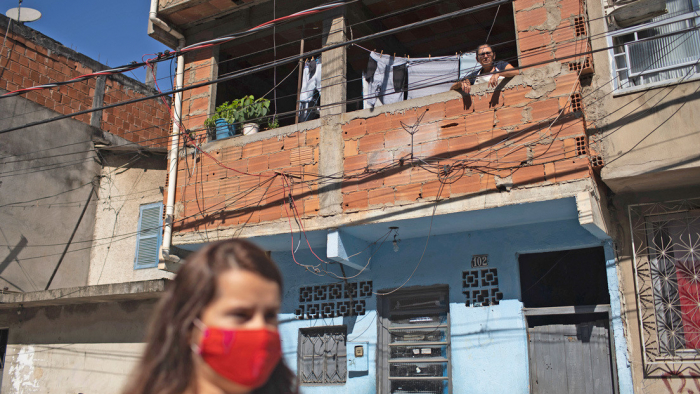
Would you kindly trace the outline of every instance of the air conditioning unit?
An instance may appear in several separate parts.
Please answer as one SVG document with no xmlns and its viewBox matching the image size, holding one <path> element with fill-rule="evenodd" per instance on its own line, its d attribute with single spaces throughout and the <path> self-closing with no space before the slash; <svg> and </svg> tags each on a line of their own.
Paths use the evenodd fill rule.
<svg viewBox="0 0 700 394">
<path fill-rule="evenodd" d="M 625 28 L 644 23 L 654 18 L 667 13 L 666 4 L 666 0 L 646 0 L 626 1 L 613 1 L 611 6 L 606 7 L 605 13 L 610 25 L 620 28 Z"/>
</svg>

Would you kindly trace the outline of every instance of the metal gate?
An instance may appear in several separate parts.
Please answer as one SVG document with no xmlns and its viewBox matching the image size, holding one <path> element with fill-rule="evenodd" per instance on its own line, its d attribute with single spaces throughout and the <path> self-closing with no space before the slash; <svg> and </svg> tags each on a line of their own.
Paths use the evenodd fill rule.
<svg viewBox="0 0 700 394">
<path fill-rule="evenodd" d="M 573 323 L 536 325 L 528 327 L 528 341 L 530 365 L 530 385 L 532 394 L 550 394 L 557 393 L 580 394 L 612 394 L 616 392 L 614 383 L 613 358 L 610 347 L 609 328 L 609 319 L 601 319 Z M 548 316 L 554 324 L 556 316 Z"/>
</svg>

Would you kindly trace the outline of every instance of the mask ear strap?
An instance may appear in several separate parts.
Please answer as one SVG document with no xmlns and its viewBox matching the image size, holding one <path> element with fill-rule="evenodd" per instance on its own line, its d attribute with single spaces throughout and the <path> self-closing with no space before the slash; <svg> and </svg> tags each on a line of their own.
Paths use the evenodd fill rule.
<svg viewBox="0 0 700 394">
<path fill-rule="evenodd" d="M 199 318 L 195 318 L 193 321 L 193 325 L 203 331 L 204 331 L 208 328 L 207 327 Z"/>
<path fill-rule="evenodd" d="M 193 321 L 193 325 L 199 329 L 204 333 L 207 328 L 205 324 L 200 320 L 200 319 L 196 318 Z M 192 343 L 190 346 L 193 352 L 198 355 L 201 355 L 201 348 L 198 344 Z"/>
</svg>

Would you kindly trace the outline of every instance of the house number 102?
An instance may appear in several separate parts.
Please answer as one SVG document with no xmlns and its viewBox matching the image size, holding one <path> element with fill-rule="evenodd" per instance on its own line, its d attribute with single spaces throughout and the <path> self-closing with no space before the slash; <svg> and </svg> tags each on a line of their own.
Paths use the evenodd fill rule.
<svg viewBox="0 0 700 394">
<path fill-rule="evenodd" d="M 488 255 L 484 254 L 486 255 L 473 255 L 472 257 L 471 264 L 472 268 L 487 267 L 488 265 Z"/>
</svg>

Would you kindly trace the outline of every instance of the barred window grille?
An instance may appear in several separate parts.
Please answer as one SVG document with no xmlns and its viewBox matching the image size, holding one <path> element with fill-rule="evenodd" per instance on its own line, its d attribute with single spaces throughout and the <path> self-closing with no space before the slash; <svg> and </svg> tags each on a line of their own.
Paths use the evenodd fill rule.
<svg viewBox="0 0 700 394">
<path fill-rule="evenodd" d="M 644 367 L 648 375 L 655 376 L 677 369 L 683 374 L 700 374 L 700 199 L 673 202 L 637 205 L 629 208 L 633 236 L 636 280 L 644 353 Z"/>
<path fill-rule="evenodd" d="M 378 357 L 380 365 L 378 372 L 378 392 L 389 393 L 407 393 L 446 394 L 451 392 L 451 376 L 448 286 L 437 286 L 423 289 L 413 289 L 381 298 L 380 325 L 380 334 L 378 340 Z"/>
<path fill-rule="evenodd" d="M 317 328 L 299 329 L 299 352 L 298 367 L 300 383 L 312 385 L 323 385 L 342 384 L 346 382 L 347 370 L 346 338 L 347 332 L 347 326 L 326 326 Z"/>
<path fill-rule="evenodd" d="M 616 75 L 616 89 L 622 89 L 673 80 L 680 78 L 689 78 L 700 72 L 700 66 L 697 61 L 700 56 L 700 33 L 697 29 L 678 34 L 665 36 L 654 40 L 653 37 L 693 28 L 697 25 L 697 17 L 698 5 L 695 1 L 687 0 L 666 0 L 668 13 L 655 18 L 649 23 L 616 31 L 611 39 L 614 46 L 611 51 Z"/>
</svg>

